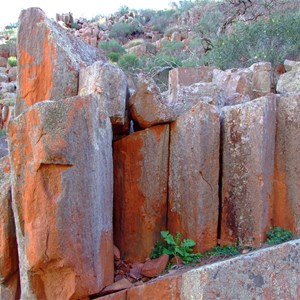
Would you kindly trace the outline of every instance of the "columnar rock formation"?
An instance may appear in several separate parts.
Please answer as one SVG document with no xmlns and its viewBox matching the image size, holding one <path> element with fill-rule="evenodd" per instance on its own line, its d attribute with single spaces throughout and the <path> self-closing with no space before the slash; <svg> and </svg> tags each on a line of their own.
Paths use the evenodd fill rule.
<svg viewBox="0 0 300 300">
<path fill-rule="evenodd" d="M 272 214 L 272 189 L 274 165 L 274 157 L 276 114 L 276 100 L 275 96 L 265 97 L 243 104 L 225 108 L 223 111 L 222 134 L 222 187 L 221 244 L 225 245 L 237 243 L 250 246 L 259 246 L 266 238 L 265 233 L 269 228 L 271 224 Z"/>
<path fill-rule="evenodd" d="M 288 229 L 300 235 L 300 207 L 299 202 L 300 180 L 300 147 L 299 143 L 300 137 L 300 96 L 298 93 L 297 95 L 281 96 L 277 99 L 277 121 L 275 163 L 274 192 L 274 225 L 280 226 Z"/>
<path fill-rule="evenodd" d="M 10 138 L 10 152 L 12 163 L 13 206 L 18 238 L 18 248 L 20 259 L 22 297 L 34 299 L 79 299 L 84 296 L 95 293 L 100 289 L 111 282 L 113 278 L 112 233 L 112 186 L 113 182 L 112 173 L 111 124 L 99 109 L 98 98 L 91 96 L 70 98 L 63 100 L 42 102 L 31 107 L 10 124 L 8 133 Z"/>
<path fill-rule="evenodd" d="M 10 166 L 9 159 L 7 156 L 0 159 L 0 299 L 9 300 L 13 300 L 19 297 L 20 288 L 19 273 L 19 269 L 16 234 L 12 208 L 11 188 L 10 181 Z"/>
<path fill-rule="evenodd" d="M 18 46 L 17 50 L 18 58 L 19 87 L 17 97 L 15 112 L 17 116 L 24 111 L 31 105 L 37 102 L 48 99 L 57 100 L 78 95 L 78 91 L 79 69 L 88 66 L 98 60 L 106 61 L 105 57 L 98 49 L 91 47 L 82 41 L 75 38 L 56 23 L 47 18 L 43 12 L 38 8 L 32 8 L 27 10 L 22 11 L 19 19 Z M 30 35 L 27 31 L 30 30 Z"/>
<path fill-rule="evenodd" d="M 271 71 L 269 63 L 254 64 L 251 68 L 222 71 L 207 67 L 195 68 L 179 68 L 170 72 L 170 91 L 163 96 L 152 80 L 139 75 L 135 91 L 129 99 L 126 76 L 119 68 L 108 63 L 101 52 L 81 42 L 48 19 L 40 9 L 33 8 L 21 12 L 18 51 L 19 59 L 18 94 L 15 117 L 8 126 L 10 164 L 7 157 L 0 159 L 0 297 L 4 299 L 86 299 L 91 296 L 133 286 L 123 273 L 115 277 L 123 281 L 113 283 L 113 255 L 120 265 L 124 258 L 138 270 L 165 228 L 175 235 L 178 230 L 184 237 L 196 240 L 196 251 L 205 251 L 218 244 L 226 245 L 238 242 L 247 246 L 259 246 L 264 242 L 266 230 L 272 225 L 279 225 L 300 234 L 299 189 L 299 114 L 300 96 L 288 75 L 283 75 L 278 84 L 279 96 L 271 95 Z M 253 263 L 251 256 L 193 272 L 185 276 L 173 275 L 102 299 L 187 299 L 201 295 L 208 298 L 222 297 L 231 298 L 282 295 L 270 288 L 270 256 L 273 250 L 264 250 L 257 260 L 262 265 L 252 271 L 242 270 Z M 279 249 L 279 258 L 289 262 L 288 266 L 295 276 L 284 281 L 280 275 L 273 277 L 281 281 L 278 287 L 291 286 L 290 297 L 299 296 L 299 273 L 295 265 L 300 243 L 293 242 Z M 242 278 L 243 292 L 227 290 L 223 287 L 233 281 L 223 279 L 234 277 L 235 267 L 248 274 Z M 143 266 L 144 274 L 150 274 L 151 263 L 158 263 L 150 260 Z M 291 72 L 298 72 L 299 65 L 290 63 Z M 167 263 L 169 257 L 164 254 L 162 270 Z M 211 282 L 222 285 L 221 289 L 211 286 Z M 282 263 L 276 263 L 274 268 L 282 268 Z M 196 278 L 195 284 L 190 284 L 190 278 Z M 28 27 L 33 38 L 28 39 Z"/>
<path fill-rule="evenodd" d="M 186 237 L 188 237 L 196 241 L 196 251 L 205 251 L 211 248 L 217 244 L 218 211 L 219 203 L 218 197 L 220 129 L 219 115 L 215 107 L 202 102 L 200 102 L 189 111 L 182 115 L 171 125 L 170 146 L 169 180 L 168 225 L 169 230 L 174 234 L 179 231 Z"/>
<path fill-rule="evenodd" d="M 122 257 L 134 261 L 144 261 L 148 256 L 152 249 L 154 244 L 160 239 L 160 230 L 166 229 L 167 217 L 167 197 L 169 148 L 169 125 L 158 125 L 142 131 L 137 132 L 119 140 L 114 143 L 114 218 L 114 236 L 116 245 L 120 248 Z"/>
</svg>

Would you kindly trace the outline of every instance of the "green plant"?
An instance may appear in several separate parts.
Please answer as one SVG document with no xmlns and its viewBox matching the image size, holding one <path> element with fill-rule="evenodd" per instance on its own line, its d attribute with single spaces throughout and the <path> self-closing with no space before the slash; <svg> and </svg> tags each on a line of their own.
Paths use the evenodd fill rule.
<svg viewBox="0 0 300 300">
<path fill-rule="evenodd" d="M 6 129 L 0 129 L 0 138 L 6 136 Z"/>
<path fill-rule="evenodd" d="M 267 236 L 266 244 L 273 245 L 282 243 L 293 239 L 294 237 L 293 233 L 290 231 L 285 229 L 278 226 L 274 228 L 272 226 L 269 231 L 266 232 Z"/>
<path fill-rule="evenodd" d="M 215 246 L 212 250 L 205 252 L 204 256 L 206 257 L 217 256 L 225 257 L 238 255 L 240 253 L 237 246 Z"/>
<path fill-rule="evenodd" d="M 150 255 L 150 258 L 156 258 L 163 254 L 168 254 L 171 258 L 176 257 L 180 257 L 185 264 L 191 263 L 195 261 L 201 257 L 201 253 L 192 253 L 193 248 L 196 244 L 194 240 L 188 239 L 182 239 L 181 233 L 177 233 L 175 237 L 167 231 L 161 231 L 161 235 L 163 240 L 157 242 L 154 247 Z"/>
<path fill-rule="evenodd" d="M 118 62 L 120 58 L 120 53 L 112 52 L 108 54 L 108 58 L 113 62 Z"/>
<path fill-rule="evenodd" d="M 126 53 L 119 59 L 119 64 L 121 68 L 125 71 L 130 72 L 134 72 L 141 67 L 141 62 L 139 58 L 134 54 Z"/>
<path fill-rule="evenodd" d="M 241 22 L 236 23 L 232 34 L 226 34 L 220 35 L 217 39 L 213 41 L 213 45 L 212 50 L 207 53 L 206 58 L 207 62 L 212 64 L 219 68 L 224 69 L 239 67 L 247 67 L 255 62 L 264 61 L 269 61 L 274 65 L 281 63 L 287 56 L 296 55 L 300 52 L 300 22 L 299 11 L 297 12 L 276 14 L 267 19 L 262 19 L 249 24 Z"/>
<path fill-rule="evenodd" d="M 17 66 L 17 58 L 13 56 L 12 56 L 8 58 L 8 64 L 12 67 Z"/>
<path fill-rule="evenodd" d="M 134 21 L 130 22 L 132 23 L 128 23 L 118 22 L 113 25 L 109 33 L 109 37 L 112 38 L 118 38 L 124 40 L 129 36 L 135 33 L 141 33 L 143 30 L 139 23 Z"/>
<path fill-rule="evenodd" d="M 98 47 L 104 51 L 107 54 L 112 53 L 110 52 L 118 53 L 122 54 L 125 53 L 125 50 L 123 46 L 119 44 L 116 40 L 113 39 L 109 41 L 105 41 L 99 42 Z"/>
</svg>

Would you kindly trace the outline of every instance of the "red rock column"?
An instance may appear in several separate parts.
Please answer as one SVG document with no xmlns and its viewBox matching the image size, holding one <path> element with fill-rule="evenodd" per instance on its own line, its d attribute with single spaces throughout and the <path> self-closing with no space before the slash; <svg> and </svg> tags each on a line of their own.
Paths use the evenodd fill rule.
<svg viewBox="0 0 300 300">
<path fill-rule="evenodd" d="M 161 238 L 160 231 L 166 229 L 167 203 L 168 152 L 169 136 L 169 125 L 159 125 L 135 133 L 119 140 L 114 143 L 114 240 L 116 244 L 120 249 L 122 258 L 134 261 L 142 261 L 148 257 L 155 243 Z"/>
<path fill-rule="evenodd" d="M 4 157 L 0 159 L 0 299 L 7 300 L 14 300 L 20 298 L 19 292 L 20 284 L 18 267 L 19 267 L 18 259 L 16 235 L 12 207 L 10 173 L 10 166 L 8 157 Z"/>
<path fill-rule="evenodd" d="M 223 109 L 222 142 L 223 153 L 222 154 L 223 169 L 222 184 L 222 209 L 221 242 L 223 245 L 232 244 L 238 242 L 243 245 L 254 246 L 260 245 L 265 239 L 265 232 L 271 224 L 272 212 L 272 189 L 274 165 L 274 157 L 276 114 L 276 100 L 275 96 L 261 98 L 247 103 L 226 108 Z"/>
<path fill-rule="evenodd" d="M 100 291 L 105 286 L 112 283 L 113 279 L 112 207 L 113 203 L 113 190 L 112 139 L 111 125 L 108 117 L 100 111 L 98 98 L 91 96 L 76 97 L 59 101 L 44 101 L 31 106 L 27 111 L 11 122 L 8 128 L 9 143 L 12 167 L 14 217 L 17 231 L 21 278 L 21 299 L 82 299 Z"/>
<path fill-rule="evenodd" d="M 57 100 L 78 95 L 78 91 L 79 69 L 88 66 L 99 60 L 105 61 L 107 60 L 100 50 L 90 46 L 83 41 L 75 37 L 56 23 L 47 18 L 43 11 L 38 8 L 29 8 L 21 12 L 19 20 L 18 41 L 18 85 L 15 114 L 18 115 L 34 103 L 50 99 Z"/>
<path fill-rule="evenodd" d="M 277 101 L 277 125 L 276 136 L 275 159 L 275 170 L 274 193 L 275 197 L 274 210 L 274 225 L 283 227 L 288 229 L 299 235 L 300 233 L 300 207 L 299 203 L 300 179 L 300 99 L 300 95 L 296 93 L 296 95 L 284 96 L 279 97 Z"/>
<path fill-rule="evenodd" d="M 218 208 L 219 204 L 218 193 L 220 132 L 219 115 L 215 107 L 205 103 L 200 102 L 186 113 L 180 116 L 175 122 L 171 124 L 170 147 L 170 164 L 169 187 L 168 214 L 168 229 L 174 234 L 179 231 L 184 237 L 194 239 L 197 244 L 195 248 L 196 251 L 205 251 L 217 244 Z"/>
</svg>

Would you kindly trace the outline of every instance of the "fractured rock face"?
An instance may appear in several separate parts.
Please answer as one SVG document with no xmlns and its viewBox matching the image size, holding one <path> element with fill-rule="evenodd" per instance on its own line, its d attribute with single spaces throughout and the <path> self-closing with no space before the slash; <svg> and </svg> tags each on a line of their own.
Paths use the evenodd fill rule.
<svg viewBox="0 0 300 300">
<path fill-rule="evenodd" d="M 299 68 L 295 68 L 290 71 L 281 75 L 277 83 L 276 89 L 279 94 L 299 93 L 300 91 L 300 70 Z"/>
<path fill-rule="evenodd" d="M 113 281 L 112 205 L 113 199 L 112 135 L 110 120 L 99 108 L 99 99 L 91 95 L 83 97 L 76 97 L 58 101 L 43 101 L 32 106 L 24 113 L 11 122 L 8 128 L 9 145 L 12 164 L 13 207 L 17 233 L 21 277 L 22 299 L 80 299 L 97 292 Z"/>
<path fill-rule="evenodd" d="M 133 119 L 137 122 L 141 128 L 147 128 L 154 125 L 164 123 L 170 122 L 176 119 L 176 115 L 174 111 L 164 103 L 164 100 L 158 88 L 155 83 L 152 79 L 147 78 L 140 73 L 137 82 L 137 89 L 133 96 L 129 100 L 130 111 Z"/>
<path fill-rule="evenodd" d="M 299 235 L 300 233 L 300 209 L 299 202 L 300 180 L 300 111 L 300 95 L 281 96 L 277 100 L 277 125 L 276 136 L 275 159 L 275 169 L 274 192 L 275 199 L 274 208 L 274 226 L 279 226 L 290 230 Z"/>
<path fill-rule="evenodd" d="M 219 119 L 219 115 L 215 107 L 205 103 L 200 102 L 189 111 L 179 117 L 176 121 L 171 124 L 170 147 L 169 184 L 168 225 L 168 229 L 174 234 L 178 232 L 182 233 L 183 237 L 190 238 L 196 241 L 195 251 L 204 251 L 209 249 L 217 244 L 218 207 L 219 206 L 218 193 L 219 163 L 220 130 Z"/>
<path fill-rule="evenodd" d="M 169 96 L 170 104 L 177 103 L 177 95 L 180 88 L 185 86 L 189 86 L 195 83 L 204 82 L 208 83 L 212 81 L 213 74 L 212 73 L 213 69 L 205 66 L 201 66 L 196 68 L 188 67 L 181 67 L 173 69 L 169 72 Z"/>
<path fill-rule="evenodd" d="M 0 159 L 0 299 L 11 300 L 17 299 L 19 296 L 19 282 L 18 259 L 16 235 L 12 207 L 10 175 L 10 166 L 8 157 L 7 156 Z"/>
<path fill-rule="evenodd" d="M 126 77 L 123 71 L 119 68 L 112 64 L 99 61 L 81 70 L 80 69 L 79 91 L 79 95 L 87 95 L 93 93 L 99 95 L 101 101 L 103 101 L 104 108 L 107 110 L 108 114 L 111 119 L 113 125 L 124 125 L 125 119 L 125 114 L 127 94 L 127 82 Z"/>
<path fill-rule="evenodd" d="M 18 43 L 18 91 L 16 105 L 16 116 L 27 109 L 31 105 L 37 102 L 49 99 L 57 100 L 69 97 L 76 96 L 78 92 L 78 87 L 79 69 L 90 65 L 99 60 L 105 61 L 106 59 L 102 52 L 98 49 L 90 46 L 73 36 L 54 22 L 47 18 L 42 10 L 38 8 L 31 8 L 22 11 L 19 20 Z"/>
<path fill-rule="evenodd" d="M 212 83 L 199 82 L 189 86 L 185 86 L 178 88 L 177 93 L 177 99 L 176 103 L 174 102 L 172 107 L 177 114 L 180 115 L 188 111 L 195 105 L 200 101 L 219 107 L 223 107 L 225 102 L 225 98 L 223 93 L 220 88 L 216 84 Z"/>
<path fill-rule="evenodd" d="M 254 246 L 260 245 L 265 239 L 265 231 L 269 229 L 272 216 L 272 190 L 274 163 L 275 131 L 276 121 L 276 96 L 264 97 L 247 103 L 226 108 L 223 109 L 222 134 L 222 160 L 223 164 L 222 168 L 222 198 L 221 243 L 224 245 L 233 244 L 237 242 L 243 245 Z"/>
<path fill-rule="evenodd" d="M 144 261 L 150 253 L 154 245 L 160 238 L 160 231 L 166 229 L 167 201 L 168 152 L 169 134 L 169 125 L 159 125 L 135 133 L 119 140 L 114 143 L 114 239 L 121 252 L 121 258 L 133 261 Z"/>
</svg>

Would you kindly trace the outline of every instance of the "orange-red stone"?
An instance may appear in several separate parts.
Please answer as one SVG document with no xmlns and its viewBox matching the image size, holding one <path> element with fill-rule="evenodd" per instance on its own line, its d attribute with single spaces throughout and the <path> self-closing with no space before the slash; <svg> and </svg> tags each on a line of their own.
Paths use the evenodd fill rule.
<svg viewBox="0 0 300 300">
<path fill-rule="evenodd" d="M 159 125 L 135 133 L 119 140 L 114 143 L 114 239 L 116 244 L 120 250 L 122 258 L 134 261 L 143 261 L 150 253 L 154 245 L 160 238 L 160 231 L 166 228 L 167 200 L 168 155 L 169 131 L 169 125 Z"/>
<path fill-rule="evenodd" d="M 275 133 L 276 119 L 276 100 L 274 96 L 264 97 L 247 103 L 226 108 L 223 109 L 222 134 L 222 205 L 221 228 L 221 243 L 224 245 L 239 243 L 245 246 L 258 246 L 263 243 L 266 237 L 265 233 L 269 228 L 271 224 L 273 204 L 272 193 L 274 162 Z"/>
<path fill-rule="evenodd" d="M 219 114 L 217 110 L 214 106 L 200 102 L 189 111 L 179 117 L 175 122 L 171 124 L 170 145 L 170 151 L 168 213 L 168 228 L 173 235 L 179 232 L 186 238 L 193 239 L 197 243 L 195 247 L 195 251 L 205 251 L 217 244 L 218 208 L 219 204 L 218 191 L 219 169 L 219 157 L 220 135 Z"/>
<path fill-rule="evenodd" d="M 279 97 L 277 101 L 277 125 L 276 136 L 275 157 L 274 204 L 274 212 L 273 221 L 275 226 L 279 226 L 290 230 L 299 235 L 300 233 L 300 207 L 299 202 L 300 180 L 300 98 L 300 94 L 295 95 Z"/>
<path fill-rule="evenodd" d="M 98 98 L 91 96 L 76 97 L 59 101 L 43 101 L 32 106 L 9 124 L 8 133 L 12 165 L 13 201 L 18 240 L 18 248 L 20 260 L 22 299 L 80 299 L 96 293 L 113 281 L 112 205 L 113 199 L 112 135 L 110 119 L 99 111 Z"/>
<path fill-rule="evenodd" d="M 15 113 L 18 115 L 34 103 L 49 99 L 57 100 L 67 97 L 76 96 L 78 91 L 79 69 L 89 65 L 98 60 L 106 60 L 105 56 L 97 49 L 76 38 L 56 23 L 47 18 L 42 10 L 38 8 L 30 8 L 22 11 L 19 19 L 18 42 L 18 87 Z"/>
</svg>

